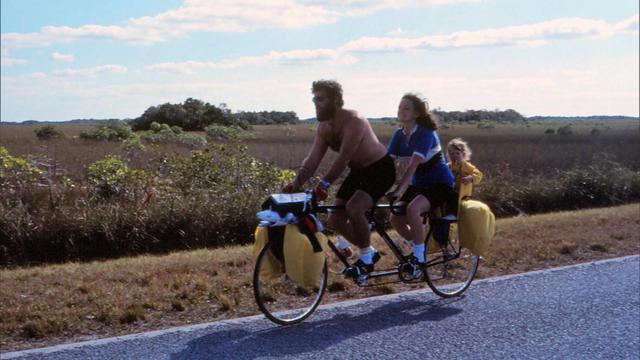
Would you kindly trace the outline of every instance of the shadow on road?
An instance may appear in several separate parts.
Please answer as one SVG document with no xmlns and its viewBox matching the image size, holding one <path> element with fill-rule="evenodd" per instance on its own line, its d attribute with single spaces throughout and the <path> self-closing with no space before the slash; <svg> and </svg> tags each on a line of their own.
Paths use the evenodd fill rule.
<svg viewBox="0 0 640 360">
<path fill-rule="evenodd" d="M 325 320 L 313 321 L 313 318 L 298 325 L 286 327 L 276 327 L 254 332 L 236 328 L 217 331 L 189 342 L 186 349 L 171 356 L 172 360 L 188 359 L 235 358 L 250 359 L 267 356 L 301 355 L 308 352 L 330 347 L 342 341 L 365 333 L 374 332 L 398 326 L 404 326 L 422 322 L 440 321 L 448 317 L 459 314 L 463 310 L 450 306 L 464 297 L 426 301 L 407 300 L 385 304 L 374 308 L 371 312 L 357 315 L 342 313 Z"/>
</svg>

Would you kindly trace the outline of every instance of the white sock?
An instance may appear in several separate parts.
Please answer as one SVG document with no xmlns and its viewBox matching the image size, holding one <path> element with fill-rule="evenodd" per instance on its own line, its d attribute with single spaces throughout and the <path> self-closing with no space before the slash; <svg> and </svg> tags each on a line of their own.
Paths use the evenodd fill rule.
<svg viewBox="0 0 640 360">
<path fill-rule="evenodd" d="M 424 255 L 425 249 L 425 244 L 423 243 L 419 244 L 414 244 L 413 247 L 413 254 L 417 259 L 420 262 L 424 263 L 425 261 Z"/>
<path fill-rule="evenodd" d="M 360 249 L 359 259 L 364 263 L 367 264 L 372 264 L 373 260 L 373 254 L 375 253 L 375 249 L 371 246 L 368 246 L 370 247 Z"/>
</svg>

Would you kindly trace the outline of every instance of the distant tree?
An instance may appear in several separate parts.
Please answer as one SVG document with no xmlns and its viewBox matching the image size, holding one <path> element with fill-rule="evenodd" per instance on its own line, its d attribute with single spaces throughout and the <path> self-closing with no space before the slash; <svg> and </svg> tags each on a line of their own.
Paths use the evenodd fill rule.
<svg viewBox="0 0 640 360">
<path fill-rule="evenodd" d="M 139 117 L 131 121 L 132 129 L 136 131 L 141 130 L 149 130 L 152 123 L 166 124 L 169 126 L 178 126 L 187 131 L 203 131 L 207 126 L 215 124 L 225 126 L 235 126 L 245 129 L 249 128 L 248 123 L 236 118 L 227 107 L 226 104 L 221 104 L 217 107 L 197 99 L 189 98 L 182 104 L 173 104 L 167 103 L 157 106 L 151 106 Z"/>
<path fill-rule="evenodd" d="M 432 112 L 439 117 L 440 122 L 452 122 L 465 123 L 472 122 L 477 123 L 485 120 L 500 123 L 523 123 L 527 121 L 527 119 L 515 110 L 509 109 L 503 111 L 497 110 L 468 110 L 463 112 L 459 111 L 454 111 L 448 112 L 437 109 Z"/>
<path fill-rule="evenodd" d="M 54 138 L 64 137 L 64 134 L 54 126 L 50 125 L 46 125 L 38 128 L 34 130 L 35 133 L 38 139 L 43 140 L 48 140 Z"/>
<path fill-rule="evenodd" d="M 291 111 L 286 112 L 274 111 L 248 112 L 243 111 L 235 114 L 237 118 L 248 123 L 252 125 L 259 125 L 282 124 L 296 124 L 300 122 L 298 117 L 295 112 Z"/>
</svg>

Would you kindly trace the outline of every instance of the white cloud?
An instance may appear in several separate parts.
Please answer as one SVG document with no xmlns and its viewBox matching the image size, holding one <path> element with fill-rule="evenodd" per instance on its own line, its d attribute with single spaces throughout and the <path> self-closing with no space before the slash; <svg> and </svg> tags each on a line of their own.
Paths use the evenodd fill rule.
<svg viewBox="0 0 640 360">
<path fill-rule="evenodd" d="M 425 1 L 411 0 L 355 0 L 345 1 L 331 0 L 327 1 L 307 0 L 186 0 L 183 6 L 154 15 L 131 19 L 122 25 L 99 25 L 89 24 L 77 27 L 59 26 L 45 26 L 39 32 L 25 33 L 3 33 L 1 37 L 3 48 L 16 48 L 50 46 L 55 43 L 71 42 L 80 39 L 107 39 L 142 44 L 149 44 L 165 41 L 196 32 L 237 32 L 254 30 L 264 28 L 301 28 L 333 23 L 344 17 L 357 16 L 390 8 L 399 8 L 411 6 L 423 6 L 442 5 L 458 2 L 474 2 L 474 0 L 429 0 Z"/>
<path fill-rule="evenodd" d="M 56 60 L 54 61 L 70 62 L 74 62 L 75 60 L 74 56 L 71 54 L 64 54 L 56 52 L 55 52 L 51 54 L 51 59 Z"/>
<path fill-rule="evenodd" d="M 53 74 L 57 76 L 70 77 L 78 76 L 83 77 L 94 77 L 100 74 L 105 73 L 120 74 L 125 73 L 129 70 L 126 67 L 119 65 L 108 64 L 89 68 L 57 70 Z"/>
<path fill-rule="evenodd" d="M 404 51 L 415 49 L 450 49 L 472 47 L 507 46 L 521 46 L 530 47 L 543 45 L 550 41 L 565 39 L 571 39 L 593 37 L 608 37 L 621 32 L 625 32 L 638 23 L 638 15 L 614 24 L 608 24 L 601 20 L 574 18 L 563 18 L 527 25 L 509 26 L 507 27 L 455 32 L 447 35 L 437 35 L 412 38 L 380 37 L 365 37 L 345 44 L 340 50 L 346 52 L 381 52 Z"/>
<path fill-rule="evenodd" d="M 194 61 L 178 62 L 171 62 L 156 64 L 148 67 L 153 70 L 162 70 L 170 72 L 190 74 L 197 70 L 231 69 L 246 66 L 254 66 L 270 64 L 283 65 L 296 65 L 310 63 L 321 62 L 331 64 L 351 64 L 357 61 L 355 57 L 343 54 L 338 51 L 330 49 L 311 49 L 309 50 L 295 50 L 283 52 L 279 52 L 273 51 L 265 55 L 259 56 L 242 57 L 235 59 L 229 59 L 216 62 L 200 62 Z"/>
<path fill-rule="evenodd" d="M 19 65 L 23 65 L 27 63 L 27 61 L 23 59 L 9 58 L 4 56 L 0 58 L 0 66 L 5 67 L 15 66 Z"/>
<path fill-rule="evenodd" d="M 416 73 L 415 68 L 397 69 L 389 73 L 357 67 L 332 69 L 329 76 L 339 80 L 345 90 L 346 108 L 355 109 L 370 117 L 394 116 L 401 96 L 408 91 L 419 91 L 428 99 L 431 107 L 446 110 L 512 108 L 526 115 L 569 115 L 618 114 L 638 116 L 638 56 L 630 56 L 603 63 L 568 64 L 562 67 L 486 68 L 453 69 L 447 66 Z M 260 111 L 265 110 L 294 111 L 302 118 L 314 116 L 309 88 L 312 81 L 328 75 L 326 65 L 309 68 L 286 67 L 284 72 L 272 72 L 259 69 L 235 72 L 233 76 L 203 74 L 186 81 L 184 76 L 164 77 L 158 80 L 157 76 L 137 77 L 133 80 L 122 77 L 107 82 L 101 75 L 94 77 L 68 77 L 36 73 L 28 75 L 2 76 L 2 118 L 12 121 L 29 119 L 52 120 L 80 118 L 137 117 L 149 106 L 167 102 L 178 103 L 191 96 L 214 104 L 225 102 L 234 110 Z"/>
<path fill-rule="evenodd" d="M 455 32 L 443 35 L 424 36 L 415 38 L 385 37 L 364 37 L 347 43 L 335 49 L 311 49 L 274 52 L 259 56 L 243 57 L 215 62 L 205 62 L 193 61 L 160 63 L 148 67 L 154 70 L 190 74 L 198 70 L 230 69 L 245 66 L 257 66 L 269 64 L 305 64 L 321 62 L 333 64 L 352 64 L 358 62 L 357 53 L 389 52 L 405 52 L 429 49 L 443 50 L 476 47 L 492 47 L 499 46 L 532 47 L 542 46 L 550 42 L 570 39 L 608 37 L 620 33 L 627 33 L 638 21 L 638 15 L 613 24 L 599 20 L 576 18 L 562 18 L 533 24 Z"/>
<path fill-rule="evenodd" d="M 406 33 L 406 31 L 405 30 L 401 28 L 398 28 L 390 32 L 386 35 L 394 37 L 402 35 Z"/>
</svg>

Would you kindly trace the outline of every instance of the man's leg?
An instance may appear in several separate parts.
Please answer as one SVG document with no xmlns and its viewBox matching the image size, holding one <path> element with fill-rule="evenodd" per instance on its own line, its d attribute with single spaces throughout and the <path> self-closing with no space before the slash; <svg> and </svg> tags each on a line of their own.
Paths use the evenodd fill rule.
<svg viewBox="0 0 640 360">
<path fill-rule="evenodd" d="M 349 242 L 353 243 L 354 236 L 350 226 L 349 226 L 347 217 L 346 210 L 342 209 L 340 210 L 332 210 L 329 215 L 327 221 L 330 228 L 346 238 Z M 334 204 L 334 205 L 339 206 L 345 206 L 346 200 L 340 198 L 336 198 Z"/>
<path fill-rule="evenodd" d="M 412 234 L 408 225 L 407 218 L 406 214 L 391 214 L 390 219 L 391 224 L 398 234 L 400 234 L 403 238 L 408 240 L 412 240 Z"/>
<path fill-rule="evenodd" d="M 365 214 L 367 210 L 371 209 L 374 203 L 371 197 L 365 192 L 358 189 L 346 204 L 346 215 L 349 223 L 347 224 L 353 236 L 350 240 L 357 246 L 362 249 L 370 247 L 370 233 L 369 224 Z"/>
</svg>

